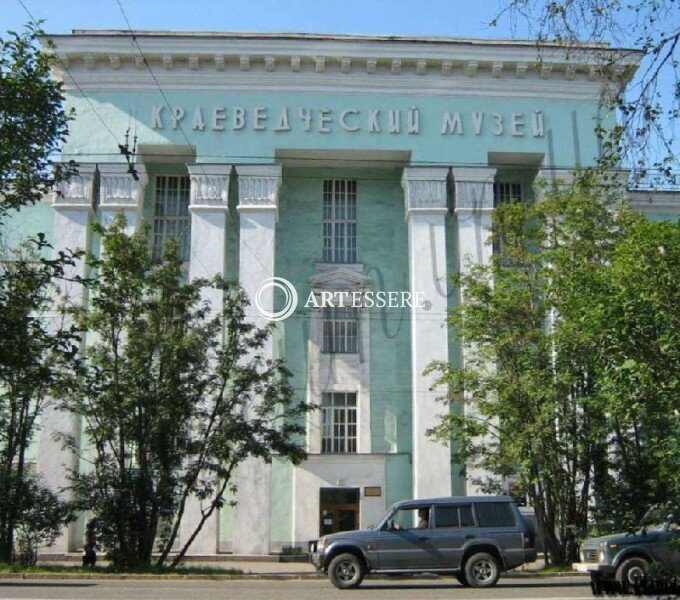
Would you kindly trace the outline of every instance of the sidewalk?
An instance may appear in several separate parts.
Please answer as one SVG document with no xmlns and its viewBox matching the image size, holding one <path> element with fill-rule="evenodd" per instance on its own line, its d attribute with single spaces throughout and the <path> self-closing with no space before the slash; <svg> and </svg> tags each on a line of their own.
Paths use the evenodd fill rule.
<svg viewBox="0 0 680 600">
<path fill-rule="evenodd" d="M 227 573 L 195 574 L 172 573 L 164 574 L 122 574 L 97 572 L 89 573 L 42 573 L 38 572 L 16 573 L 0 573 L 0 579 L 153 579 L 304 579 L 325 578 L 324 573 L 319 574 L 309 562 L 280 562 L 279 556 L 248 556 L 217 555 L 213 556 L 190 556 L 184 563 L 185 567 L 209 568 L 242 571 L 236 575 Z M 524 565 L 519 569 L 505 573 L 502 577 L 519 578 L 536 578 L 570 576 L 584 576 L 574 571 L 559 572 L 539 572 L 544 566 L 543 559 L 535 562 Z M 80 564 L 81 556 L 78 552 L 73 554 L 44 556 L 39 559 L 38 566 L 75 566 Z M 106 566 L 106 561 L 99 561 L 97 566 Z M 437 575 L 426 575 L 425 578 L 437 578 Z"/>
</svg>

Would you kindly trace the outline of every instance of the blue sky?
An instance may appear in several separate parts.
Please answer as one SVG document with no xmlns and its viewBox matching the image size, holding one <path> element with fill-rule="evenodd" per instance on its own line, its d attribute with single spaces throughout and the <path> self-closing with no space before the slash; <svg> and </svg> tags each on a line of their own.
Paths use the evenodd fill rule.
<svg viewBox="0 0 680 600">
<path fill-rule="evenodd" d="M 120 0 L 133 27 L 141 29 L 207 29 L 233 31 L 278 31 L 334 33 L 428 35 L 495 38 L 512 36 L 510 24 L 504 23 L 498 27 L 489 27 L 488 23 L 496 14 L 503 3 L 499 0 L 210 0 Z M 95 28 L 118 29 L 127 28 L 116 0 L 23 0 L 36 19 L 45 19 L 44 29 L 51 33 L 64 33 L 76 28 Z M 26 14 L 17 0 L 3 0 L 0 30 L 19 28 L 28 20 Z"/>
</svg>

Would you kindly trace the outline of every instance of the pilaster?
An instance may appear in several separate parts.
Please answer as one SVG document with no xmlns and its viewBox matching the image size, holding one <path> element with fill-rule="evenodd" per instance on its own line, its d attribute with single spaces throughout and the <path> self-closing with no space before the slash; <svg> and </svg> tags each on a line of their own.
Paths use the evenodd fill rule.
<svg viewBox="0 0 680 600">
<path fill-rule="evenodd" d="M 61 183 L 53 196 L 52 207 L 54 211 L 54 256 L 65 250 L 90 250 L 96 168 L 94 164 L 82 164 L 78 169 L 78 174 Z M 63 497 L 71 499 L 72 493 L 64 490 L 69 485 L 68 472 L 79 468 L 77 455 L 62 449 L 61 442 L 54 440 L 54 433 L 65 433 L 78 440 L 80 436 L 80 420 L 76 415 L 58 410 L 49 405 L 42 417 L 37 463 L 37 470 L 42 476 L 46 485 Z M 84 256 L 65 268 L 64 279 L 59 284 L 61 300 L 70 305 L 83 305 L 87 300 L 86 289 L 72 280 L 79 276 L 84 278 L 87 274 L 87 265 Z M 76 550 L 81 540 L 76 539 L 77 525 L 73 523 L 65 528 L 50 549 L 54 552 L 66 552 Z M 82 339 L 81 350 L 86 345 Z"/>
<path fill-rule="evenodd" d="M 190 179 L 191 247 L 189 266 L 189 277 L 191 281 L 201 278 L 210 279 L 217 275 L 225 276 L 226 258 L 226 228 L 228 212 L 228 199 L 231 164 L 195 164 L 188 166 Z M 217 510 L 204 525 L 192 544 L 189 554 L 202 555 L 214 554 L 218 551 L 219 535 L 219 513 Z M 188 501 L 180 532 L 181 539 L 186 540 L 194 531 L 201 517 L 201 501 L 193 496 Z M 205 288 L 202 292 L 202 298 L 209 302 L 213 311 L 222 311 L 223 291 L 213 288 Z"/>
<path fill-rule="evenodd" d="M 239 282 L 251 301 L 249 319 L 257 326 L 264 326 L 267 321 L 255 308 L 254 300 L 262 284 L 274 275 L 275 257 L 275 236 L 278 213 L 278 192 L 281 182 L 281 165 L 236 165 L 236 171 L 238 180 L 239 200 L 238 206 L 240 234 L 239 247 Z M 240 464 L 237 475 L 237 487 L 234 526 L 234 554 L 268 554 L 270 550 L 270 489 L 271 475 L 270 466 L 260 459 L 250 458 Z M 274 310 L 273 286 L 269 286 L 257 297 L 262 310 L 270 312 Z M 270 338 L 260 352 L 265 358 L 272 358 L 272 343 Z"/>
<path fill-rule="evenodd" d="M 496 173 L 495 168 L 452 168 L 454 185 L 455 203 L 455 213 L 457 220 L 459 263 L 459 273 L 465 273 L 472 266 L 476 264 L 488 265 L 491 261 L 493 250 L 490 240 L 494 203 L 493 186 Z M 469 496 L 482 493 L 474 480 L 484 480 L 489 476 L 486 472 L 473 465 L 466 465 L 466 491 Z M 467 345 L 462 345 L 461 352 L 463 362 L 468 361 L 474 352 L 474 347 Z M 473 414 L 470 406 L 465 405 L 467 415 Z M 465 290 L 461 288 L 461 297 L 465 297 Z"/>
<path fill-rule="evenodd" d="M 141 220 L 144 197 L 148 177 L 143 163 L 134 165 L 136 179 L 126 163 L 109 163 L 107 164 L 99 164 L 98 168 L 100 177 L 100 206 L 102 226 L 106 227 L 111 225 L 120 212 L 124 215 L 126 222 L 126 232 L 131 233 L 137 229 Z"/>
<path fill-rule="evenodd" d="M 424 301 L 420 307 L 415 302 L 411 309 L 412 424 L 413 430 L 413 498 L 449 496 L 451 492 L 451 445 L 432 440 L 426 432 L 438 424 L 445 409 L 437 400 L 443 390 L 431 390 L 436 380 L 436 374 L 425 375 L 424 371 L 432 361 L 448 361 L 446 241 L 445 221 L 447 213 L 447 182 L 449 169 L 445 168 L 422 168 L 413 167 L 404 169 L 402 184 L 404 191 L 406 218 L 408 224 L 410 293 L 412 298 L 422 294 Z"/>
<path fill-rule="evenodd" d="M 190 178 L 191 248 L 189 266 L 189 275 L 191 280 L 199 278 L 211 278 L 217 275 L 225 275 L 226 261 L 226 228 L 228 212 L 228 200 L 231 166 L 226 164 L 197 164 L 188 166 Z M 222 302 L 222 294 L 217 290 L 206 290 L 214 310 L 219 310 Z"/>
</svg>

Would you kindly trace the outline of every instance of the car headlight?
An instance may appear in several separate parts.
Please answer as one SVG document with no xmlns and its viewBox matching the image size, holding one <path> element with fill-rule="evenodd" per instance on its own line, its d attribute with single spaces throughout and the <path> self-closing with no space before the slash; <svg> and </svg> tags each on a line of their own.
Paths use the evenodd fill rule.
<svg viewBox="0 0 680 600">
<path fill-rule="evenodd" d="M 321 553 L 324 551 L 326 544 L 326 537 L 322 537 L 318 540 L 317 545 L 317 552 Z"/>
<path fill-rule="evenodd" d="M 600 542 L 599 546 L 598 561 L 601 564 L 606 564 L 608 561 L 608 556 L 606 544 L 604 542 Z"/>
</svg>

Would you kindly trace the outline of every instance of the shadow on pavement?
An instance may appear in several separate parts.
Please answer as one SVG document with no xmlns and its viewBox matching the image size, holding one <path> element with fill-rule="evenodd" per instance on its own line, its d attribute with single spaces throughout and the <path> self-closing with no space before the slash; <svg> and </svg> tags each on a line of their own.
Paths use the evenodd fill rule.
<svg viewBox="0 0 680 600">
<path fill-rule="evenodd" d="M 499 583 L 495 588 L 541 588 L 545 587 L 556 588 L 563 588 L 586 587 L 590 587 L 590 580 L 580 581 L 561 582 L 552 580 L 547 582 L 540 581 L 536 581 L 520 583 Z"/>
<path fill-rule="evenodd" d="M 34 580 L 30 581 L 22 580 L 16 580 L 12 581 L 0 581 L 0 588 L 5 587 L 56 587 L 54 588 L 63 587 L 83 587 L 81 588 L 97 586 L 97 582 L 84 582 L 80 581 L 66 582 L 63 581 L 57 582 L 45 580 Z"/>
<path fill-rule="evenodd" d="M 409 589 L 451 589 L 458 588 L 472 590 L 479 588 L 468 588 L 456 583 L 447 584 L 449 583 L 440 584 L 432 583 L 404 582 L 403 580 L 399 583 L 389 584 L 380 582 L 370 583 L 364 582 L 360 587 L 361 590 Z M 538 588 L 566 588 L 589 587 L 589 581 L 585 582 L 559 582 L 552 581 L 546 582 L 500 583 L 493 587 L 486 589 L 493 590 L 491 589 Z"/>
</svg>

